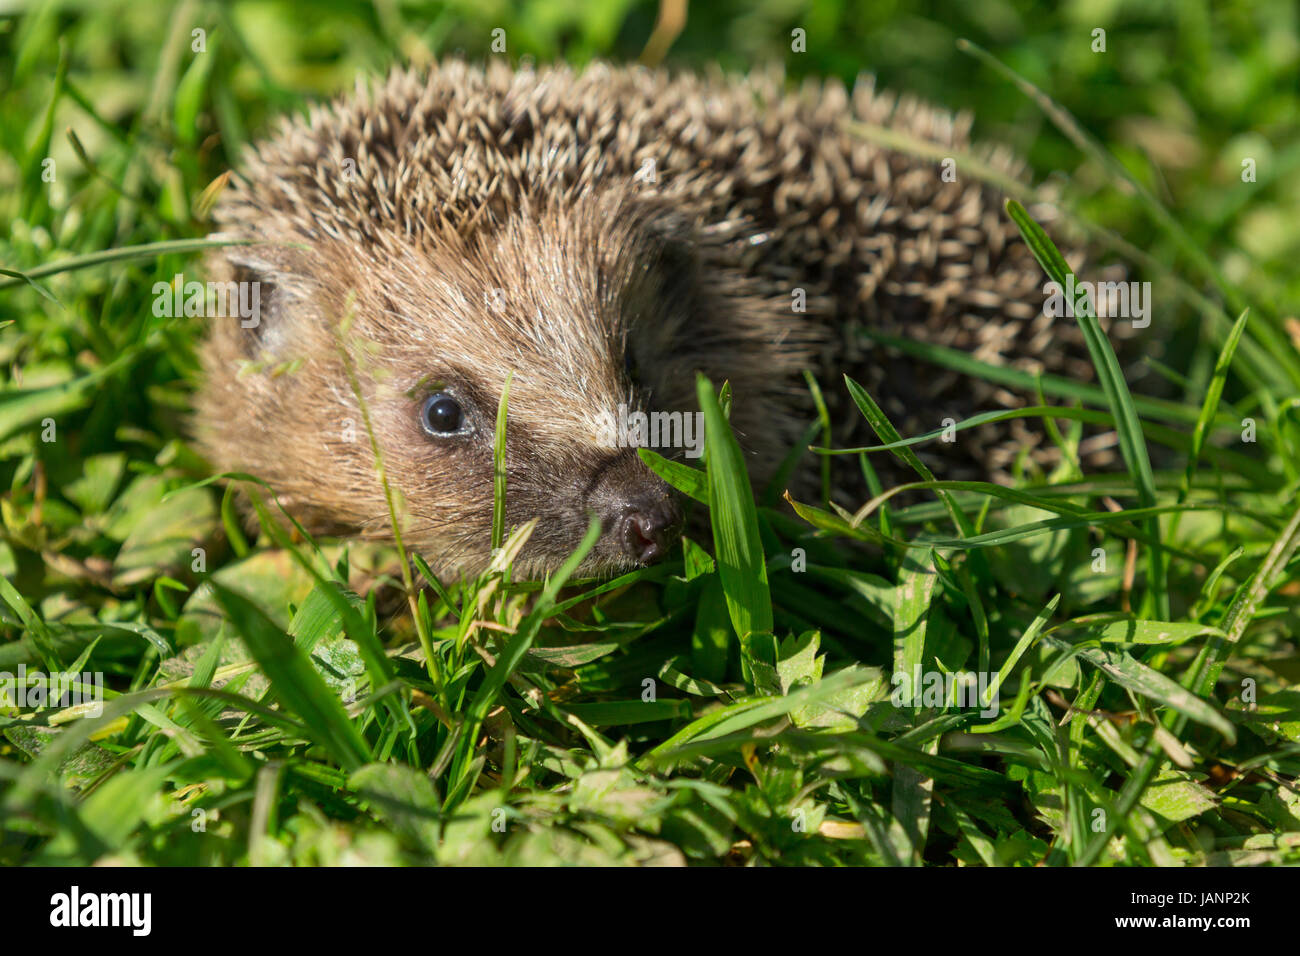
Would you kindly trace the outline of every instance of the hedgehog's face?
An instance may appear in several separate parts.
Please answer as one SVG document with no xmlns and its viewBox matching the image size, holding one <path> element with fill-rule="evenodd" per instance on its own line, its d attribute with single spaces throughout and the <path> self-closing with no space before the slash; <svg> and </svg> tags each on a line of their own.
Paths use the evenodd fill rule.
<svg viewBox="0 0 1300 956">
<path fill-rule="evenodd" d="M 355 260 L 349 251 L 318 248 L 292 270 L 310 281 L 270 310 L 281 329 L 262 328 L 259 341 L 282 363 L 306 357 L 294 372 L 266 380 L 276 392 L 263 421 L 274 430 L 302 430 L 294 419 L 305 412 L 318 420 L 308 433 L 274 442 L 281 448 L 260 470 L 310 524 L 354 528 L 374 537 L 388 537 L 391 520 L 366 426 L 372 430 L 390 486 L 399 493 L 403 540 L 442 573 L 477 573 L 492 559 L 497 419 L 503 393 L 507 393 L 504 462 L 506 532 L 537 522 L 514 562 L 517 575 L 538 576 L 553 571 L 578 548 L 594 516 L 601 533 L 580 570 L 588 574 L 613 572 L 656 561 L 671 547 L 682 519 L 670 489 L 641 461 L 636 448 L 647 443 L 636 418 L 658 394 L 683 403 L 693 392 L 693 369 L 670 351 L 659 362 L 657 339 L 679 321 L 680 302 L 662 294 L 660 268 L 627 276 L 616 257 L 574 256 L 577 239 L 519 223 L 490 232 L 471 245 L 403 250 L 381 262 Z M 699 457 L 704 437 L 696 411 L 678 404 L 664 434 L 677 443 L 655 449 L 668 458 Z M 306 461 L 288 466 L 287 458 L 301 447 Z"/>
<path fill-rule="evenodd" d="M 494 447 L 501 396 L 506 389 L 505 472 L 506 529 L 537 521 L 514 566 L 530 576 L 552 571 L 576 549 L 594 516 L 602 532 L 581 570 L 586 573 L 610 572 L 654 561 L 668 550 L 680 525 L 680 511 L 668 487 L 642 462 L 636 450 L 649 436 L 636 430 L 637 414 L 653 411 L 658 395 L 681 401 L 693 392 L 693 369 L 683 365 L 674 383 L 674 356 L 661 363 L 646 332 L 661 335 L 680 319 L 681 302 L 662 294 L 665 274 L 680 282 L 680 263 L 664 261 L 629 276 L 619 256 L 605 253 L 564 232 L 517 220 L 463 248 L 407 256 L 389 265 L 398 274 L 385 284 L 388 301 L 366 314 L 392 317 L 371 335 L 387 358 L 376 363 L 392 376 L 380 412 L 385 460 L 401 487 L 410 513 L 407 536 L 433 563 L 471 570 L 490 560 L 494 495 Z M 704 437 L 693 408 L 670 407 L 669 442 L 656 450 L 669 458 L 698 457 Z"/>
<path fill-rule="evenodd" d="M 594 515 L 602 534 L 580 571 L 605 574 L 656 560 L 671 546 L 681 513 L 667 486 L 640 460 L 636 447 L 648 445 L 669 459 L 698 459 L 705 436 L 695 397 L 695 372 L 731 381 L 745 400 L 732 415 L 743 444 L 754 447 L 779 435 L 773 386 L 790 360 L 773 352 L 766 327 L 727 312 L 738 302 L 755 309 L 755 297 L 730 296 L 729 276 L 712 270 L 704 280 L 698 250 L 662 220 L 610 210 L 596 201 L 570 214 L 519 215 L 470 239 L 358 256 L 355 246 L 316 249 L 291 269 L 309 281 L 269 310 L 285 328 L 260 333 L 281 361 L 307 358 L 294 373 L 278 378 L 254 428 L 267 429 L 271 450 L 256 467 L 311 526 L 388 536 L 389 512 L 365 424 L 371 425 L 389 483 L 399 493 L 404 543 L 422 553 L 440 573 L 475 573 L 492 559 L 496 421 L 509 378 L 505 440 L 505 531 L 537 521 L 514 565 L 519 575 L 537 576 L 553 571 L 578 547 Z"/>
</svg>

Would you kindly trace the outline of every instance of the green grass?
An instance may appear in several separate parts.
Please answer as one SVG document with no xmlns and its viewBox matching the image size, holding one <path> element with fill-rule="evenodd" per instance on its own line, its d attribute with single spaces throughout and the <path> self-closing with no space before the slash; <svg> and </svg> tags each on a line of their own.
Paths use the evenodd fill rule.
<svg viewBox="0 0 1300 956">
<path fill-rule="evenodd" d="M 255 535 L 184 437 L 201 319 L 153 315 L 153 285 L 197 274 L 214 181 L 275 114 L 349 85 L 355 72 L 458 48 L 483 56 L 495 27 L 507 29 L 510 56 L 635 59 L 654 24 L 652 3 L 336 3 L 30 5 L 0 22 L 0 375 L 0 671 L 103 673 L 104 713 L 54 705 L 0 706 L 0 863 L 266 864 L 647 862 L 923 865 L 1300 863 L 1300 666 L 1295 569 L 1300 537 L 1300 357 L 1293 343 L 1300 153 L 1294 80 L 1300 45 L 1292 3 L 969 4 L 697 3 L 670 61 L 742 69 L 780 58 L 795 78 L 878 70 L 882 83 L 977 113 L 977 133 L 1015 145 L 1041 175 L 1064 173 L 1064 203 L 1081 229 L 1124 254 L 1156 290 L 1154 321 L 1142 340 L 1146 377 L 1125 379 L 1094 319 L 1083 315 L 1095 380 L 1035 379 L 930 345 L 910 346 L 933 363 L 1039 395 L 1016 415 L 1045 421 L 1063 463 L 1049 475 L 1025 465 L 1016 487 L 947 480 L 922 465 L 913 449 L 942 435 L 901 435 L 856 381 L 821 382 L 848 392 L 880 438 L 870 449 L 837 448 L 829 422 L 810 421 L 804 445 L 862 459 L 873 495 L 854 512 L 819 500 L 783 497 L 785 482 L 752 489 L 725 418 L 734 397 L 724 382 L 698 382 L 708 435 L 704 470 L 642 456 L 712 520 L 712 538 L 688 541 L 663 564 L 607 581 L 570 579 L 583 551 L 547 582 L 514 581 L 509 564 L 530 530 L 493 522 L 497 559 L 477 580 L 444 583 L 403 547 L 314 540 L 288 531 L 268 490 L 242 475 L 260 521 Z M 890 677 L 919 671 L 995 673 L 994 708 L 929 697 L 901 707 Z M 1083 425 L 1117 431 L 1123 461 L 1113 473 L 1086 474 L 1076 466 Z M 1049 275 L 1062 280 L 1065 263 L 1020 205 L 1014 217 Z M 919 480 L 881 488 L 869 461 L 895 455 Z M 793 27 L 809 31 L 807 55 L 787 53 Z M 817 470 L 827 459 L 798 446 L 797 467 Z M 1257 183 L 1240 182 L 1241 157 L 1258 160 Z M 1108 29 L 1108 54 L 1088 50 L 1096 26 Z M 207 30 L 208 54 L 190 52 L 193 28 Z M 1000 412 L 958 423 L 958 430 L 1007 420 Z"/>
</svg>

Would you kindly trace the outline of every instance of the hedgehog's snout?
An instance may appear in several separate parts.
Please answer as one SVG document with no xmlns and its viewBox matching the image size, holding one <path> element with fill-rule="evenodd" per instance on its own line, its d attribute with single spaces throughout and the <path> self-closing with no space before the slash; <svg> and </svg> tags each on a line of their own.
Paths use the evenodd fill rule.
<svg viewBox="0 0 1300 956">
<path fill-rule="evenodd" d="M 644 564 L 659 560 L 668 550 L 682 523 L 681 511 L 668 486 L 648 469 L 633 450 L 613 457 L 600 471 L 587 497 L 587 506 L 600 518 L 608 543 L 606 547 L 627 561 Z"/>
<path fill-rule="evenodd" d="M 658 500 L 647 499 L 629 504 L 615 526 L 618 539 L 627 557 L 641 564 L 651 563 L 661 558 L 668 549 L 680 522 L 680 515 L 670 497 Z"/>
</svg>

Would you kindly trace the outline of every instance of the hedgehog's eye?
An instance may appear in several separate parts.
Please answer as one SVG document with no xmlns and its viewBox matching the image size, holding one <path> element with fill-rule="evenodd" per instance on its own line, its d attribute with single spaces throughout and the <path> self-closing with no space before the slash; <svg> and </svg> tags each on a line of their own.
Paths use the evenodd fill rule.
<svg viewBox="0 0 1300 956">
<path fill-rule="evenodd" d="M 447 393 L 437 393 L 425 399 L 421 409 L 421 424 L 425 432 L 431 436 L 440 437 L 451 435 L 461 431 L 464 415 L 459 402 Z"/>
</svg>

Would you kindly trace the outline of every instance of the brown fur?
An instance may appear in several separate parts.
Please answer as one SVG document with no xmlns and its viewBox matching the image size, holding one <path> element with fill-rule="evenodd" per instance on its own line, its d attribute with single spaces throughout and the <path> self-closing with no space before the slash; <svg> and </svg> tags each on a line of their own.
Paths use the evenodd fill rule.
<svg viewBox="0 0 1300 956">
<path fill-rule="evenodd" d="M 799 372 L 813 367 L 836 408 L 841 442 L 869 442 L 856 412 L 845 411 L 840 370 L 860 378 L 898 423 L 928 428 L 1013 397 L 845 339 L 859 323 L 968 350 L 989 361 L 1079 374 L 1077 336 L 1042 316 L 1042 276 L 990 189 L 963 177 L 945 184 L 936 165 L 877 148 L 840 130 L 845 116 L 888 125 L 961 152 L 969 149 L 966 121 L 875 90 L 867 77 L 850 94 L 835 82 L 786 93 L 777 74 L 735 80 L 600 66 L 522 71 L 449 62 L 424 77 L 406 71 L 282 128 L 245 158 L 243 171 L 217 209 L 222 236 L 264 241 L 213 256 L 214 278 L 262 282 L 262 325 L 250 331 L 231 319 L 216 320 L 202 356 L 206 380 L 197 403 L 199 441 L 219 469 L 250 471 L 268 480 L 291 511 L 315 530 L 385 536 L 388 516 L 363 420 L 344 362 L 352 363 L 387 470 L 409 513 L 405 539 L 445 572 L 477 571 L 489 557 L 492 504 L 492 430 L 501 387 L 510 372 L 507 523 L 541 519 L 518 567 L 531 575 L 553 569 L 578 543 L 591 511 L 623 495 L 664 493 L 632 451 L 610 451 L 595 440 L 596 415 L 627 401 L 644 408 L 694 410 L 696 371 L 733 385 L 732 423 L 762 482 L 811 419 Z M 466 440 L 432 440 L 417 425 L 419 400 L 441 385 L 464 397 L 476 433 Z M 1005 468 L 1009 453 L 968 432 L 936 470 Z M 607 533 L 585 569 L 606 572 L 630 563 Z M 1020 168 L 1005 152 L 984 150 L 982 159 L 1011 176 Z M 791 311 L 793 289 L 806 290 L 807 313 Z M 638 381 L 624 372 L 630 350 Z"/>
</svg>

